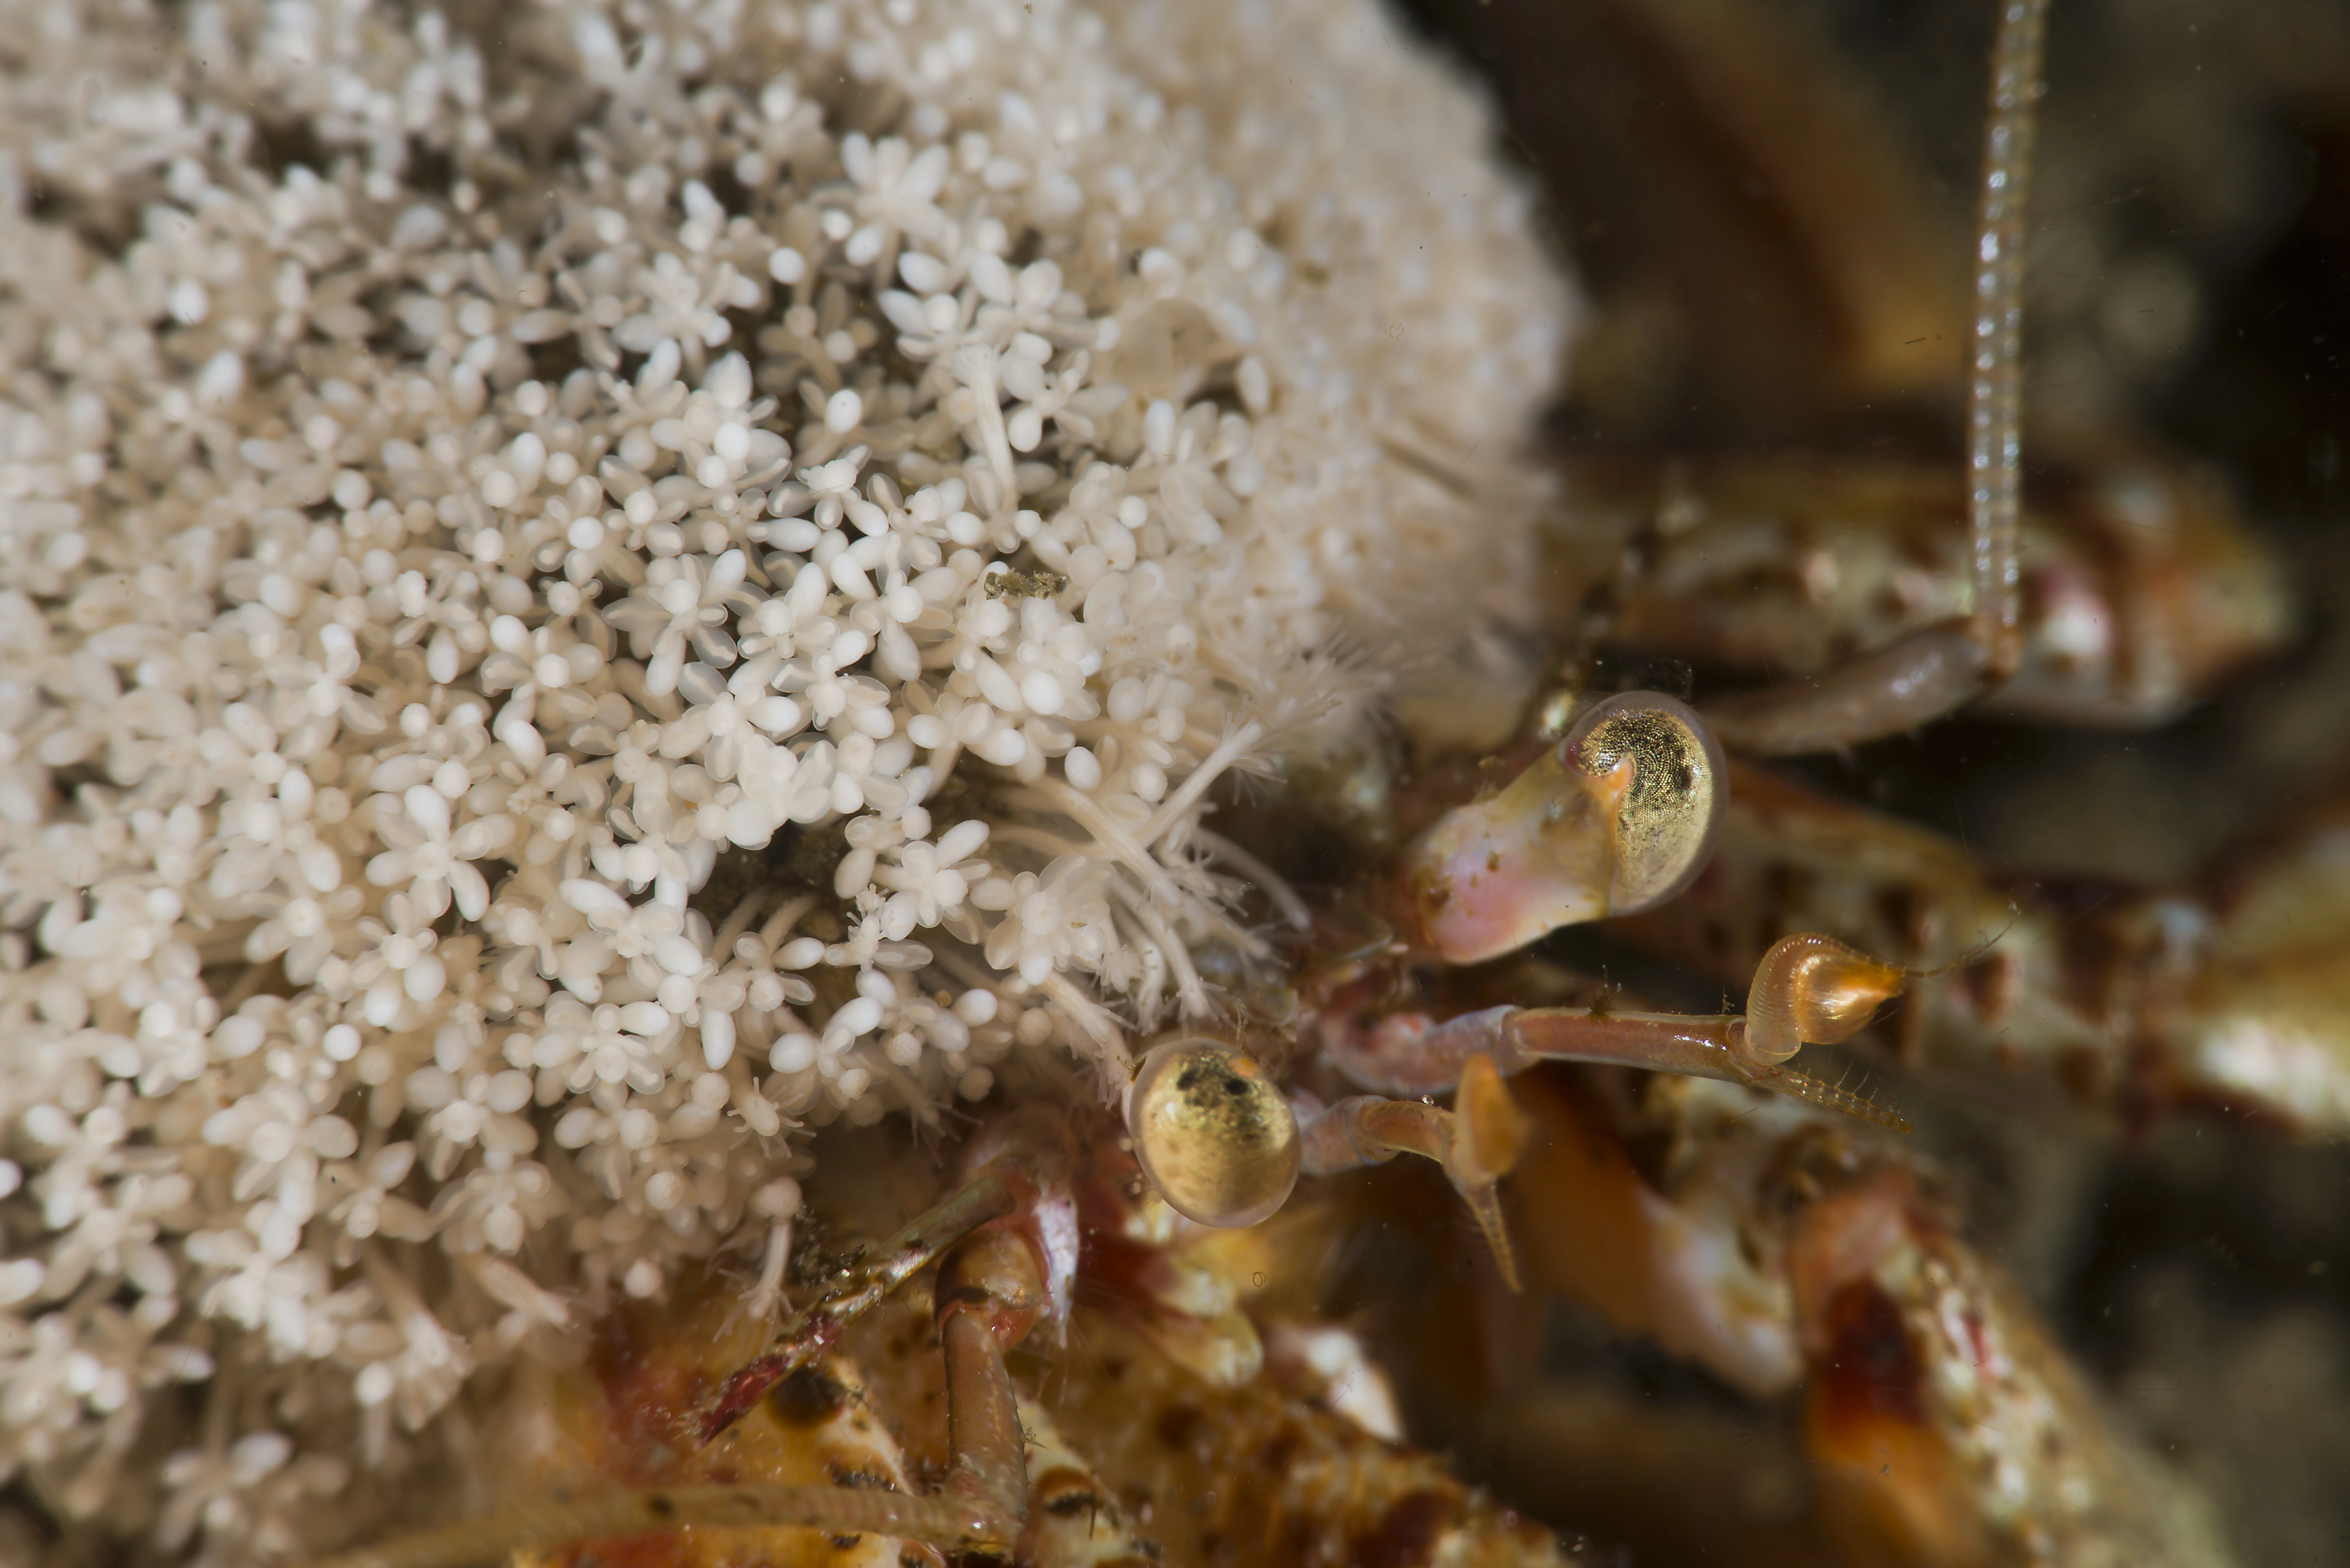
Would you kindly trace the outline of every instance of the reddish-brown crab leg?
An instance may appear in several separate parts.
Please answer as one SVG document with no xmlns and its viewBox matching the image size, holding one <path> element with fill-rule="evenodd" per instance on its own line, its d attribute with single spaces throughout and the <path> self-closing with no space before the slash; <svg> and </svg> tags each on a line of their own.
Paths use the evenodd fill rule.
<svg viewBox="0 0 2350 1568">
<path fill-rule="evenodd" d="M 1762 1400 L 1804 1386 L 1804 1433 L 1821 1519 L 1845 1548 L 1835 1561 L 1965 1568 L 2025 1562 L 2207 1568 L 2230 1562 L 2190 1482 L 2159 1464 L 2073 1369 L 2020 1293 L 1958 1231 L 1934 1193 L 1943 1185 L 1913 1150 L 1846 1131 L 1796 1107 L 1762 1117 L 1707 1085 L 1669 1096 L 1627 1096 L 1599 1077 L 1558 1072 L 1524 1085 L 1523 1104 L 1539 1128 L 1519 1173 L 1519 1217 L 1528 1272 L 1539 1284 L 1596 1310 L 1618 1330 L 1643 1334 Z M 1670 1147 L 1669 1176 L 1638 1151 Z"/>
<path fill-rule="evenodd" d="M 1024 1442 L 1004 1357 L 1047 1312 L 1051 1299 L 1044 1267 L 1026 1241 L 1008 1230 L 991 1227 L 953 1250 L 941 1265 L 938 1315 L 946 1369 L 951 1468 L 936 1499 L 921 1500 L 933 1509 L 935 1522 L 928 1529 L 879 1531 L 949 1548 L 1007 1550 L 1020 1538 L 1024 1521 L 1027 1489 Z"/>
<path fill-rule="evenodd" d="M 951 1246 L 990 1224 L 1016 1223 L 1035 1233 L 1046 1212 L 1067 1209 L 1071 1158 L 1066 1125 L 1055 1113 L 1043 1109 L 1003 1118 L 973 1152 L 972 1177 L 966 1183 L 843 1272 L 782 1326 L 770 1351 L 732 1373 L 703 1418 L 701 1436 L 706 1443 L 741 1418 L 773 1385 L 832 1345 L 845 1328 Z M 1037 1237 L 1037 1244 L 1056 1277 L 1073 1266 L 1074 1241 Z"/>
<path fill-rule="evenodd" d="M 691 1527 L 795 1527 L 897 1538 L 951 1551 L 1007 1554 L 1024 1531 L 1027 1490 L 1022 1434 L 1003 1356 L 1066 1299 L 1061 1278 L 1074 1262 L 1075 1223 L 1055 1218 L 1066 1206 L 1073 1159 L 1066 1121 L 1046 1107 L 1032 1107 L 998 1122 L 976 1151 L 972 1179 L 886 1243 L 875 1261 L 852 1269 L 835 1290 L 795 1317 L 772 1354 L 732 1378 L 703 1428 L 712 1436 L 739 1417 L 775 1381 L 831 1343 L 847 1324 L 931 1260 L 939 1262 L 937 1318 L 945 1366 L 951 1466 L 934 1496 L 811 1485 L 711 1485 L 619 1490 L 420 1533 L 321 1561 L 313 1568 L 454 1568 L 496 1561 L 514 1550 Z"/>
<path fill-rule="evenodd" d="M 1022 1205 L 1022 1179 L 1017 1171 L 991 1170 L 913 1220 L 835 1279 L 819 1296 L 797 1311 L 776 1335 L 775 1347 L 731 1374 L 703 1419 L 702 1437 L 707 1442 L 739 1419 L 777 1382 L 834 1345 L 843 1330 L 947 1249 L 983 1225 L 1017 1210 Z"/>
<path fill-rule="evenodd" d="M 1454 1109 L 1448 1110 L 1414 1099 L 1391 1099 L 1374 1095 L 1348 1097 L 1325 1108 L 1307 1101 L 1297 1106 L 1303 1152 L 1303 1175 L 1323 1176 L 1385 1162 L 1399 1153 L 1415 1153 L 1437 1161 L 1481 1225 L 1506 1285 L 1513 1292 L 1522 1288 L 1499 1199 L 1498 1182 L 1514 1168 L 1526 1141 L 1527 1123 L 1512 1100 L 1501 1070 L 1490 1054 L 1471 1054 L 1456 1074 Z"/>
<path fill-rule="evenodd" d="M 836 1534 L 875 1534 L 962 1552 L 1007 1552 L 1023 1532 L 1026 1499 L 1024 1442 L 1003 1355 L 1041 1317 L 1047 1295 L 1034 1257 L 1019 1239 L 1003 1231 L 983 1231 L 952 1251 L 942 1264 L 939 1324 L 945 1360 L 951 1468 L 936 1496 L 813 1485 L 706 1485 L 618 1490 L 424 1532 L 325 1560 L 313 1568 L 455 1568 L 497 1561 L 513 1551 L 690 1527 L 817 1529 Z"/>
<path fill-rule="evenodd" d="M 986 1522 L 946 1500 L 826 1486 L 704 1485 L 612 1492 L 405 1536 L 387 1543 L 314 1561 L 310 1568 L 465 1568 L 501 1562 L 510 1553 L 576 1542 L 619 1538 L 688 1526 L 724 1528 L 812 1528 L 842 1534 L 871 1534 L 931 1540 L 935 1524 L 962 1536 Z"/>
<path fill-rule="evenodd" d="M 1364 1024 L 1340 1011 L 1326 1016 L 1322 1030 L 1325 1050 L 1342 1073 L 1374 1094 L 1350 1097 L 1326 1108 L 1309 1100 L 1296 1105 L 1304 1175 L 1329 1175 L 1413 1152 L 1439 1161 L 1482 1229 L 1506 1284 L 1520 1289 L 1515 1258 L 1499 1202 L 1498 1183 L 1514 1166 L 1526 1143 L 1527 1122 L 1510 1098 L 1504 1077 L 1547 1060 L 1618 1064 L 1763 1087 L 1906 1133 L 1908 1122 L 1868 1098 L 1783 1065 L 1805 1044 L 1837 1044 L 1861 1030 L 1881 1003 L 1903 991 L 1909 975 L 1824 936 L 1804 933 L 1775 943 L 1756 970 L 1747 1014 L 1703 1017 L 1587 1009 L 1493 1007 L 1440 1021 L 1426 1013 L 1399 1012 Z M 1422 1097 L 1453 1093 L 1454 1109 L 1439 1108 Z"/>
</svg>

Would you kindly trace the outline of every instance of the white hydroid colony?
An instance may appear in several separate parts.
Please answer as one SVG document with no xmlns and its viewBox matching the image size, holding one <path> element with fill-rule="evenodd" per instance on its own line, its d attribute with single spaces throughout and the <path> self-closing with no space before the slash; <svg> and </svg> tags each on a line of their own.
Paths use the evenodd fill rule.
<svg viewBox="0 0 2350 1568">
<path fill-rule="evenodd" d="M 773 1291 L 800 1188 L 775 1171 L 794 1127 L 985 1095 L 990 1064 L 1020 1048 L 1124 1061 L 1124 1031 L 1213 1006 L 1191 951 L 1256 941 L 1229 917 L 1202 794 L 1364 681 L 1330 648 L 1410 649 L 1509 576 L 1523 509 L 1436 476 L 1505 468 L 1557 372 L 1567 310 L 1468 92 L 1357 0 L 1115 5 L 900 0 L 869 5 L 561 1 L 452 14 L 355 0 L 206 0 L 184 5 L 0 0 L 0 1461 L 92 1535 L 226 1565 L 369 1529 L 366 1510 L 319 1502 L 349 1470 L 439 1452 L 436 1417 L 474 1370 L 567 1328 L 605 1291 L 655 1294 L 679 1261 L 738 1247 Z M 758 850 L 797 866 L 796 888 L 743 873 Z"/>
</svg>

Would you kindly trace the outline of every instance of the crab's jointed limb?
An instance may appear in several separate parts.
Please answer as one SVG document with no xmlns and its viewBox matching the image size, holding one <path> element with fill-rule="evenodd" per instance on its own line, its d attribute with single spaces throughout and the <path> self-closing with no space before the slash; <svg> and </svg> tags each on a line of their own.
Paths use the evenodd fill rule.
<svg viewBox="0 0 2350 1568">
<path fill-rule="evenodd" d="M 769 1352 L 733 1372 L 703 1419 L 701 1436 L 705 1442 L 725 1429 L 777 1382 L 834 1344 L 842 1330 L 903 1282 L 983 1227 L 1001 1224 L 1024 1230 L 1043 1260 L 1056 1312 L 1066 1314 L 1068 1275 L 1074 1268 L 1074 1220 L 1053 1225 L 1043 1217 L 1065 1217 L 1071 1207 L 1072 1153 L 1066 1124 L 1055 1112 L 1041 1108 L 1004 1118 L 973 1153 L 972 1179 L 836 1275 L 824 1291 L 785 1323 Z"/>
<path fill-rule="evenodd" d="M 701 1424 L 706 1440 L 747 1412 L 768 1388 L 833 1345 L 844 1328 L 928 1262 L 938 1263 L 936 1321 L 944 1361 L 951 1459 L 946 1478 L 933 1495 L 821 1485 L 707 1485 L 622 1489 L 422 1532 L 327 1560 L 315 1568 L 450 1568 L 494 1562 L 515 1549 L 691 1527 L 800 1527 L 840 1534 L 876 1534 L 948 1551 L 1007 1554 L 1023 1534 L 1027 1505 L 1024 1439 L 1003 1358 L 1043 1318 L 1066 1314 L 1076 1242 L 1070 1130 L 1056 1110 L 1035 1106 L 1003 1118 L 975 1149 L 971 1179 L 915 1220 L 787 1324 L 775 1351 L 735 1373 Z"/>
<path fill-rule="evenodd" d="M 2196 1489 L 2168 1470 L 2070 1366 L 2018 1289 L 1953 1228 L 1935 1170 L 1908 1147 L 1794 1105 L 1755 1107 L 1705 1083 L 1627 1080 L 1598 1072 L 1552 1069 L 1531 1076 L 1521 1097 L 1536 1128 L 1522 1169 L 1521 1228 L 1529 1276 L 1629 1331 L 1646 1334 L 1759 1398 L 1804 1388 L 1804 1446 L 1823 1524 L 1852 1562 L 1973 1568 L 2021 1562 L 2127 1563 L 2168 1568 L 2222 1568 L 2232 1562 Z"/>
</svg>

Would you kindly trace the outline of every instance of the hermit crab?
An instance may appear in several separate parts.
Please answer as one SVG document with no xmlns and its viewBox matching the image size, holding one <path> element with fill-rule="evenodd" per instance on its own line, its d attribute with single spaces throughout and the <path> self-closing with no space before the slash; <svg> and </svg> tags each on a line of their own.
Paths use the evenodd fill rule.
<svg viewBox="0 0 2350 1568">
<path fill-rule="evenodd" d="M 2034 912 L 2000 905 L 1918 847 L 1881 849 L 1869 873 L 1909 879 L 1908 921 L 1856 947 L 1822 929 L 1847 928 L 1830 877 L 1773 911 L 1785 933 L 1760 945 L 1717 912 L 1755 902 L 1740 855 L 1786 852 L 1829 809 L 1729 758 L 1809 753 L 1908 731 L 2003 689 L 2027 706 L 2097 675 L 2049 665 L 2051 599 L 2026 592 L 2019 399 L 2022 229 L 2046 5 L 2016 0 L 2002 7 L 1975 255 L 1967 541 L 1958 606 L 1820 675 L 1696 707 L 1665 692 L 1568 690 L 1544 700 L 1469 800 L 1422 788 L 1388 857 L 1337 908 L 1306 910 L 1262 861 L 1227 844 L 1299 918 L 1281 1007 L 1243 1010 L 1228 1031 L 1166 1035 L 1141 1055 L 1114 1112 L 1049 1096 L 996 1113 L 960 1153 L 962 1175 L 933 1204 L 817 1280 L 767 1347 L 724 1373 L 711 1364 L 654 1399 L 667 1442 L 723 1457 L 668 1459 L 669 1480 L 568 1494 L 540 1508 L 389 1542 L 333 1560 L 350 1568 L 414 1568 L 647 1532 L 784 1527 L 1045 1563 L 1147 1557 L 1133 1488 L 1097 1476 L 1005 1370 L 1040 1332 L 1066 1336 L 1079 1300 L 1214 1386 L 1247 1387 L 1269 1353 L 1214 1264 L 1217 1231 L 1314 1223 L 1281 1215 L 1297 1183 L 1417 1154 L 1436 1161 L 1474 1217 L 1503 1285 L 1523 1284 L 1502 1183 L 1535 1214 L 1533 1275 L 1759 1395 L 1809 1381 L 1811 1443 L 1833 1523 L 1858 1561 L 2222 1561 L 2208 1523 L 2116 1430 L 1991 1270 L 1956 1237 L 1926 1164 L 1867 1130 L 1908 1127 L 1874 1099 L 1789 1065 L 1803 1046 L 1848 1041 L 1905 992 L 1970 1012 L 2015 1057 L 2088 1048 L 2035 1007 Z M 741 1437 L 742 1422 L 856 1420 L 835 1356 L 905 1312 L 905 1292 L 928 1295 L 931 1321 L 898 1336 L 936 1349 L 946 1430 L 926 1486 L 890 1456 L 812 1481 L 759 1479 L 774 1438 Z M 1557 984 L 1511 955 L 1557 929 L 1600 919 L 1745 971 L 1746 1011 L 1707 1017 L 1633 1010 L 1606 993 L 1569 1005 L 1492 998 Z M 1478 1501 L 1422 1477 L 1367 1529 L 1330 1535 L 1341 1508 L 1324 1499 L 1250 1515 L 1266 1532 L 1286 1517 L 1301 1559 L 1547 1561 L 1557 1548 Z M 1611 613 L 1618 629 L 1653 641 L 1670 592 L 1635 581 Z M 1645 1069 L 1685 1082 L 1640 1095 L 1623 1078 L 1531 1072 L 1544 1062 Z M 1273 1463 L 1310 1469 L 1295 1445 L 1359 1443 L 1314 1417 Z M 2111 1054 L 2075 1073 L 2120 1094 L 2126 1075 Z M 1678 1152 L 1661 1185 L 1639 1147 L 1660 1137 Z M 1913 1008 L 1904 1027 L 1951 1033 L 1947 1020 Z M 1097 1393 L 1065 1395 L 1080 1425 Z M 2192 1052 L 2172 1052 L 2168 1071 L 2192 1077 Z"/>
<path fill-rule="evenodd" d="M 1468 93 L 1362 5 L 1165 7 L 922 0 L 349 12 L 229 1 L 98 28 L 70 6 L 0 47 L 0 356 L 10 369 L 0 508 L 0 1557 L 357 1564 L 865 1562 L 1523 1563 L 1667 1553 L 1638 1499 L 1711 1536 L 1686 1556 L 1939 1563 L 2228 1562 L 2203 1502 L 2059 1347 L 1959 1204 L 1950 1104 L 1974 1095 L 2143 1131 L 2182 1105 L 2320 1133 L 2346 1118 L 2333 812 L 2193 893 L 2059 888 L 1988 870 L 1958 847 L 1767 765 L 1925 727 L 1969 704 L 2075 725 L 2157 722 L 2283 635 L 2287 597 L 2220 492 L 2138 447 L 2033 434 L 2026 493 L 2017 339 L 2044 5 L 2002 3 L 1967 299 L 1939 317 L 1878 168 L 1754 12 L 1589 3 L 1757 166 L 1742 194 L 1812 247 L 1868 398 L 1968 346 L 1968 462 L 1580 452 L 1537 473 L 1522 449 L 1575 310 Z M 1576 386 L 1636 403 L 1673 314 L 1635 296 L 1586 340 Z M 1627 1373 L 1562 1387 L 1534 1372 L 1585 1353 Z"/>
</svg>

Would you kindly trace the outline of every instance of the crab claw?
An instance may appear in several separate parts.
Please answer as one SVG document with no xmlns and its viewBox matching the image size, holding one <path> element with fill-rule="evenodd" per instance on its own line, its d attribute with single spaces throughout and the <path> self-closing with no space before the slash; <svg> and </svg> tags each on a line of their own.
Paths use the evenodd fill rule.
<svg viewBox="0 0 2350 1568">
<path fill-rule="evenodd" d="M 1445 814 L 1408 850 L 1402 869 L 1405 891 L 1422 946 L 1452 963 L 1472 963 L 1508 953 L 1562 926 L 1649 908 L 1687 887 L 1709 857 L 1726 795 L 1721 751 L 1700 720 L 1683 703 L 1658 692 L 1627 692 L 1590 708 L 1558 745 L 1545 752 L 1498 794 Z"/>
</svg>

